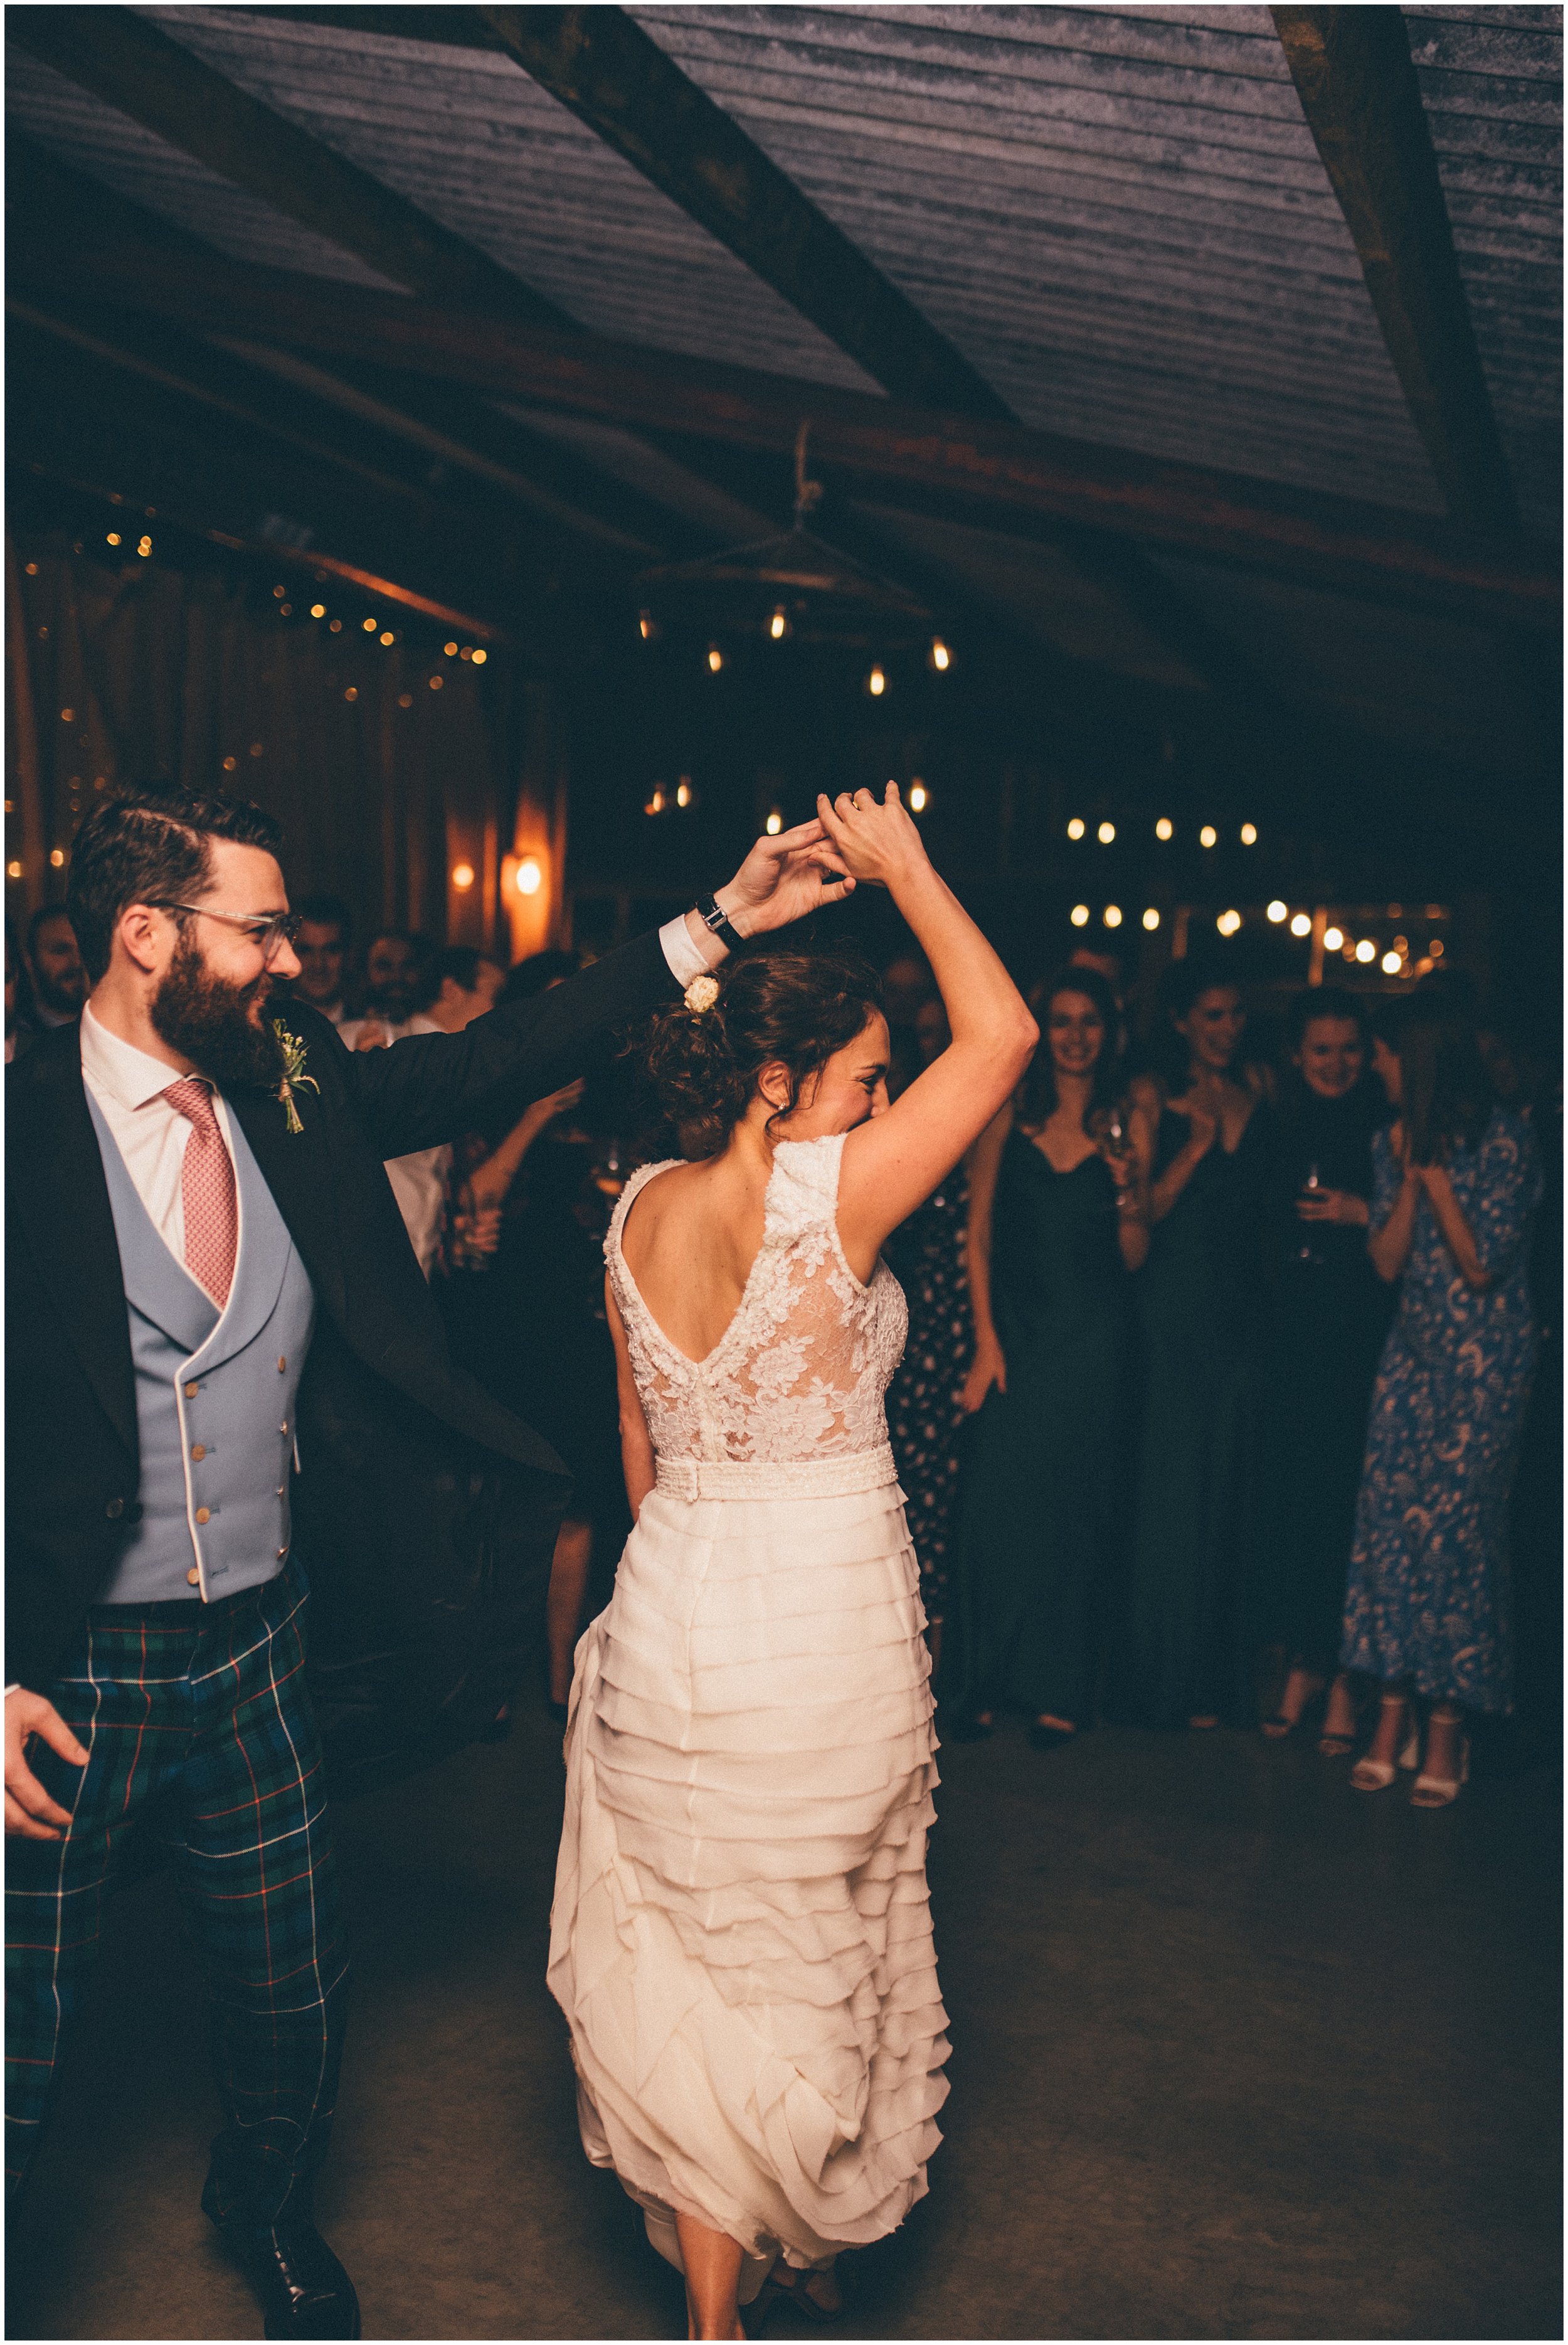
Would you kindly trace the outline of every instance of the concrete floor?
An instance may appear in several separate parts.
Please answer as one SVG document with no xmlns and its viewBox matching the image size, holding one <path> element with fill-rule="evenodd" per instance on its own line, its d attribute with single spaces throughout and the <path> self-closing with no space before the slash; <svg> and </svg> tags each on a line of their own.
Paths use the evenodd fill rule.
<svg viewBox="0 0 1568 2345">
<path fill-rule="evenodd" d="M 929 2197 L 897 2236 L 846 2263 L 853 2300 L 840 2333 L 855 2338 L 1559 2338 L 1557 1785 L 1544 1775 L 1474 1783 L 1450 1812 L 1413 1813 L 1401 1792 L 1360 1798 L 1310 1751 L 1227 1734 L 1177 1739 L 1106 1731 L 1044 1757 L 1007 1727 L 991 1744 L 947 1749 L 932 1867 L 945 1990 L 954 2021 L 953 2093 Z M 620 2190 L 580 2157 L 563 2035 L 542 1978 L 561 1771 L 543 1711 L 523 1717 L 512 1741 L 343 1811 L 339 1822 L 356 1926 L 358 1985 L 340 2124 L 319 2214 L 359 2285 L 370 2339 L 642 2339 L 683 2334 L 679 2283 L 652 2255 Z M 197 2205 L 214 2111 L 203 2066 L 200 1998 L 160 1879 L 116 1900 L 108 1953 L 25 2220 L 12 2228 L 11 2338 L 245 2338 L 260 2334 L 254 2304 L 217 2252 Z M 768 2335 L 805 2333 L 782 2310 Z"/>
</svg>

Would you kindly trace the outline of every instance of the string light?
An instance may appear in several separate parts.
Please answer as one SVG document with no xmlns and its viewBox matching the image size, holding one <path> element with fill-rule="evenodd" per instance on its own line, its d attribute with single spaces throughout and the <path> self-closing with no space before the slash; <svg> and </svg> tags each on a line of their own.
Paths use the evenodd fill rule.
<svg viewBox="0 0 1568 2345">
<path fill-rule="evenodd" d="M 362 626 L 364 632 L 373 634 L 378 631 L 378 621 L 373 615 L 363 620 Z"/>
<path fill-rule="evenodd" d="M 310 615 L 316 619 L 319 619 L 325 615 L 325 604 L 317 602 L 310 606 Z"/>
<path fill-rule="evenodd" d="M 652 639 L 654 632 L 654 624 L 648 610 L 644 609 L 639 613 L 639 632 L 642 640 L 647 643 Z"/>
<path fill-rule="evenodd" d="M 766 836 L 775 837 L 781 834 L 784 826 L 782 813 L 775 807 L 768 813 L 764 827 Z"/>
<path fill-rule="evenodd" d="M 465 861 L 455 865 L 452 868 L 450 877 L 453 887 L 460 891 L 465 891 L 474 885 L 475 873 L 472 866 Z"/>
<path fill-rule="evenodd" d="M 723 661 L 722 653 L 716 645 L 710 645 L 707 655 L 707 664 L 711 672 L 716 674 L 722 671 Z"/>
<path fill-rule="evenodd" d="M 358 699 L 358 687 L 350 686 L 345 690 L 344 697 L 346 701 L 351 703 Z"/>
<path fill-rule="evenodd" d="M 340 618 L 333 618 L 329 624 L 329 631 L 334 634 L 341 632 L 343 624 Z"/>
<path fill-rule="evenodd" d="M 1343 933 L 1338 927 L 1330 926 L 1325 930 L 1324 944 L 1326 950 L 1332 952 L 1340 950 L 1345 942 Z"/>
<path fill-rule="evenodd" d="M 118 547 L 122 542 L 121 533 L 116 532 L 109 532 L 106 537 L 106 543 L 112 547 Z"/>
<path fill-rule="evenodd" d="M 237 769 L 238 758 L 231 755 L 225 756 L 222 762 L 222 769 L 226 772 L 231 772 Z"/>
<path fill-rule="evenodd" d="M 476 647 L 471 654 L 472 664 L 477 666 L 486 665 L 488 655 L 482 647 Z"/>
<path fill-rule="evenodd" d="M 1311 922 L 1310 916 L 1302 912 L 1292 916 L 1290 924 L 1290 929 L 1292 936 L 1298 938 L 1304 938 L 1310 933 Z"/>
<path fill-rule="evenodd" d="M 1256 844 L 1258 836 L 1256 827 L 1249 822 L 1241 825 L 1239 836 L 1242 845 L 1249 847 Z"/>
<path fill-rule="evenodd" d="M 1376 959 L 1377 948 L 1374 939 L 1363 939 L 1355 946 L 1355 960 L 1363 965 L 1369 964 Z"/>
<path fill-rule="evenodd" d="M 683 777 L 678 783 L 675 794 L 675 802 L 679 808 L 685 809 L 693 803 L 693 794 L 689 777 Z"/>
<path fill-rule="evenodd" d="M 1408 956 L 1410 949 L 1408 938 L 1402 935 L 1396 935 L 1392 940 L 1392 950 L 1402 958 Z"/>
<path fill-rule="evenodd" d="M 1266 916 L 1270 922 L 1277 925 L 1286 920 L 1288 914 L 1288 906 L 1280 899 L 1273 899 L 1268 904 Z"/>
<path fill-rule="evenodd" d="M 395 640 L 393 633 L 389 631 L 383 631 L 379 637 L 379 644 L 385 647 L 392 645 Z"/>
<path fill-rule="evenodd" d="M 439 674 L 433 674 L 429 679 L 429 688 L 434 691 L 438 691 L 443 687 L 444 678 Z"/>
<path fill-rule="evenodd" d="M 1121 909 L 1118 906 L 1113 904 L 1107 907 L 1102 917 L 1104 925 L 1111 929 L 1121 926 L 1123 917 Z"/>
<path fill-rule="evenodd" d="M 66 707 L 61 710 L 61 722 L 68 725 L 75 721 L 76 713 L 73 707 Z"/>
<path fill-rule="evenodd" d="M 1204 825 L 1199 831 L 1199 844 L 1205 849 L 1212 849 L 1217 845 L 1218 834 L 1213 826 Z"/>
<path fill-rule="evenodd" d="M 50 851 L 49 860 L 52 867 L 57 868 L 62 868 L 66 860 L 66 856 L 63 848 L 57 847 Z"/>
<path fill-rule="evenodd" d="M 287 591 L 286 586 L 279 583 L 274 586 L 273 591 L 274 598 L 280 601 L 284 598 Z"/>
<path fill-rule="evenodd" d="M 1168 817 L 1160 817 L 1155 824 L 1156 838 L 1162 841 L 1168 841 L 1174 837 L 1174 826 Z"/>
<path fill-rule="evenodd" d="M 908 800 L 910 809 L 916 814 L 924 813 L 929 803 L 928 792 L 923 782 L 916 780 L 910 787 Z"/>
<path fill-rule="evenodd" d="M 1116 835 L 1115 824 L 1108 820 L 1102 822 L 1098 827 L 1097 835 L 1099 844 L 1108 845 L 1114 841 Z"/>
<path fill-rule="evenodd" d="M 461 648 L 459 655 L 460 660 L 464 662 L 470 662 L 475 656 L 471 647 L 466 645 Z"/>
<path fill-rule="evenodd" d="M 145 535 L 140 538 L 137 550 L 139 556 L 143 558 L 150 557 L 152 551 L 152 543 L 150 536 Z"/>
<path fill-rule="evenodd" d="M 1080 928 L 1087 924 L 1089 918 L 1089 909 L 1085 903 L 1073 906 L 1069 918 L 1073 926 Z"/>
<path fill-rule="evenodd" d="M 443 645 L 444 655 L 449 657 L 455 657 L 458 654 L 458 644 L 454 641 L 450 641 Z"/>
<path fill-rule="evenodd" d="M 946 673 L 951 665 L 951 655 L 945 642 L 939 636 L 932 640 L 930 650 L 930 662 L 933 668 L 939 673 Z"/>
<path fill-rule="evenodd" d="M 866 688 L 872 696 L 878 697 L 884 694 L 886 685 L 885 674 L 880 665 L 874 665 L 869 673 L 866 682 Z"/>
<path fill-rule="evenodd" d="M 1147 908 L 1142 916 L 1142 926 L 1146 931 L 1152 932 L 1158 929 L 1160 922 L 1160 914 L 1155 907 Z"/>
<path fill-rule="evenodd" d="M 788 623 L 786 614 L 784 607 L 780 605 L 775 608 L 769 622 L 768 633 L 774 641 L 783 640 L 788 632 Z"/>
<path fill-rule="evenodd" d="M 8 877 L 13 879 L 20 879 L 23 876 L 23 864 L 17 860 L 14 860 L 7 863 L 6 868 Z"/>
<path fill-rule="evenodd" d="M 1216 924 L 1219 932 L 1225 937 L 1230 937 L 1237 933 L 1242 925 L 1241 917 L 1235 909 L 1228 909 L 1218 917 Z"/>
<path fill-rule="evenodd" d="M 518 891 L 525 897 L 531 897 L 537 894 L 542 886 L 543 875 L 541 865 L 536 858 L 531 856 L 523 858 L 518 868 L 516 882 Z"/>
<path fill-rule="evenodd" d="M 655 787 L 645 805 L 644 811 L 651 816 L 658 816 L 665 810 L 666 801 L 664 793 L 662 787 Z"/>
<path fill-rule="evenodd" d="M 1086 827 L 1084 821 L 1078 817 L 1074 817 L 1067 822 L 1067 832 L 1068 838 L 1075 841 L 1081 840 L 1085 835 Z"/>
<path fill-rule="evenodd" d="M 402 709 L 410 709 L 413 704 L 413 695 L 408 692 L 399 695 L 399 706 Z"/>
<path fill-rule="evenodd" d="M 1383 955 L 1381 964 L 1383 973 L 1390 975 L 1396 975 L 1400 972 L 1401 962 L 1400 953 L 1391 950 Z"/>
<path fill-rule="evenodd" d="M 1445 949 L 1443 940 L 1434 937 L 1429 941 L 1428 953 L 1430 958 L 1434 960 L 1442 958 Z"/>
</svg>

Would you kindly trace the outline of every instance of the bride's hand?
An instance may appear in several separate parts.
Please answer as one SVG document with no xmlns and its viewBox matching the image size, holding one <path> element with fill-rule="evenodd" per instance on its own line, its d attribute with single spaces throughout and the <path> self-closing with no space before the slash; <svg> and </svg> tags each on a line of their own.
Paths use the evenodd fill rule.
<svg viewBox="0 0 1568 2345">
<path fill-rule="evenodd" d="M 871 790 L 864 787 L 851 796 L 842 792 L 835 802 L 821 795 L 817 802 L 820 826 L 845 868 L 856 878 L 885 887 L 928 862 L 918 827 L 904 807 L 896 783 L 889 781 L 880 804 Z"/>
<path fill-rule="evenodd" d="M 816 819 L 774 836 L 759 838 L 733 881 L 715 895 L 716 903 L 743 936 L 756 936 L 786 925 L 827 904 L 838 902 L 853 891 L 855 881 Z"/>
</svg>

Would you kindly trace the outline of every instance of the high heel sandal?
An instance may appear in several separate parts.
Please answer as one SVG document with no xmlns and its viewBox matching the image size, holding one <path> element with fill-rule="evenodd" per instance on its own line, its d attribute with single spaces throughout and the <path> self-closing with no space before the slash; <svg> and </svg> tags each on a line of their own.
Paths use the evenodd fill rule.
<svg viewBox="0 0 1568 2345">
<path fill-rule="evenodd" d="M 1267 1739 L 1280 1741 L 1287 1740 L 1300 1728 L 1307 1711 L 1325 1688 L 1326 1680 L 1311 1672 L 1291 1669 L 1285 1690 L 1289 1691 L 1289 1679 L 1300 1675 L 1307 1683 L 1308 1690 L 1297 1712 L 1293 1717 L 1281 1709 L 1260 1721 L 1260 1731 Z"/>
<path fill-rule="evenodd" d="M 1460 1771 L 1456 1781 L 1429 1775 L 1424 1769 L 1417 1775 L 1411 1791 L 1411 1806 L 1423 1810 L 1436 1810 L 1452 1803 L 1461 1789 L 1468 1782 L 1470 1769 L 1470 1737 L 1462 1731 L 1459 1737 Z M 1456 1720 L 1436 1721 L 1459 1727 L 1461 1721 Z"/>
<path fill-rule="evenodd" d="M 1412 1723 L 1409 1735 L 1399 1753 L 1397 1763 L 1377 1760 L 1366 1755 L 1358 1761 L 1351 1771 L 1349 1780 L 1352 1787 L 1361 1792 L 1371 1792 L 1387 1789 L 1394 1781 L 1398 1771 L 1414 1771 L 1419 1766 L 1419 1731 Z M 1405 1697 L 1382 1697 L 1381 1710 L 1394 1708 L 1403 1710 L 1406 1706 Z"/>
</svg>

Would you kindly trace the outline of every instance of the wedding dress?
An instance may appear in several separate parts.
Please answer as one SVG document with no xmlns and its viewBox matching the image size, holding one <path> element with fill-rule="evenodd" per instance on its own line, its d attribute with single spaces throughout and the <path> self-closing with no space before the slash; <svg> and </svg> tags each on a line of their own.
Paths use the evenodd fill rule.
<svg viewBox="0 0 1568 2345">
<path fill-rule="evenodd" d="M 693 1363 L 661 1332 L 627 1270 L 620 1244 L 628 1210 L 666 1164 L 643 1167 L 626 1186 L 605 1244 L 609 1272 L 657 1461 L 657 1477 L 621 1558 L 613 1599 L 580 1642 L 570 1715 L 566 1811 L 551 1921 L 550 1985 L 571 2025 L 583 2147 L 642 2207 L 652 2243 L 679 2267 L 673 2212 L 685 2212 L 743 2245 L 742 2301 L 754 2293 L 776 2253 L 804 2269 L 891 2231 L 925 2191 L 948 2046 L 937 1985 L 924 1862 L 936 1776 L 917 1574 L 886 1437 L 882 1396 L 902 1352 L 906 1319 L 903 1291 L 883 1263 L 865 1286 L 850 1272 L 835 1228 L 842 1136 L 778 1146 L 765 1199 L 764 1235 L 735 1315 L 715 1349 Z"/>
</svg>

